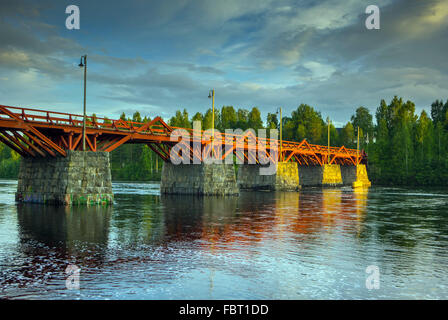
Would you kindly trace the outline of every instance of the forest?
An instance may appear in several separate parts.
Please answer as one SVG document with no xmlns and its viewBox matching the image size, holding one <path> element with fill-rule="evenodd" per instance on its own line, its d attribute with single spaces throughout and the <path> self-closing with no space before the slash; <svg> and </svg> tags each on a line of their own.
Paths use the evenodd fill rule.
<svg viewBox="0 0 448 320">
<path fill-rule="evenodd" d="M 420 114 L 416 114 L 414 103 L 395 96 L 389 104 L 382 99 L 373 116 L 366 107 L 358 107 L 347 123 L 340 129 L 330 123 L 330 145 L 335 146 L 344 145 L 349 148 L 356 148 L 358 129 L 359 126 L 360 148 L 365 149 L 368 155 L 368 170 L 371 181 L 376 185 L 448 186 L 448 101 L 436 100 L 430 105 L 430 114 L 423 110 Z M 113 181 L 159 181 L 163 164 L 160 158 L 145 145 L 133 144 L 126 144 L 111 153 L 111 168 Z M 305 139 L 311 143 L 327 145 L 327 119 L 323 119 L 321 113 L 308 104 L 301 104 L 289 115 L 282 115 L 283 140 L 298 141 Z M 251 109 L 235 109 L 232 105 L 215 109 L 215 127 L 223 132 L 227 129 L 270 129 L 279 128 L 279 113 L 268 113 L 265 121 L 263 121 L 259 110 L 256 106 Z M 204 114 L 199 112 L 191 116 L 185 109 L 176 111 L 168 122 L 171 126 L 191 128 L 193 121 L 201 121 L 204 130 L 212 127 L 212 110 L 208 109 Z M 4 144 L 0 144 L 0 178 L 17 178 L 20 156 Z M 136 111 L 131 118 L 122 113 L 121 119 L 143 122 L 150 121 L 149 117 L 143 117 Z"/>
</svg>

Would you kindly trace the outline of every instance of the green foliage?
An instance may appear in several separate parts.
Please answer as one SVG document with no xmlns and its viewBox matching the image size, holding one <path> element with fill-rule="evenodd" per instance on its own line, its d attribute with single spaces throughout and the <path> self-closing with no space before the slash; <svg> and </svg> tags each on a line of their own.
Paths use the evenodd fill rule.
<svg viewBox="0 0 448 320">
<path fill-rule="evenodd" d="M 221 126 L 219 109 L 215 108 L 214 120 L 212 116 L 213 115 L 211 107 L 210 109 L 208 109 L 203 117 L 202 129 L 205 130 L 211 129 L 213 126 L 213 120 L 214 122 L 214 127 L 215 129 L 219 129 Z"/>
<path fill-rule="evenodd" d="M 199 122 L 201 126 L 202 129 L 203 127 L 203 115 L 199 112 L 198 112 L 192 117 L 191 124 L 192 129 L 193 127 L 193 122 L 198 121 L 199 121 Z"/>
<path fill-rule="evenodd" d="M 187 128 L 191 128 L 191 122 L 190 122 L 188 113 L 185 108 L 182 113 L 180 110 L 176 111 L 175 117 L 174 115 L 168 122 L 169 125 L 174 127 Z"/>
<path fill-rule="evenodd" d="M 0 143 L 0 177 L 5 178 L 15 178 L 18 176 L 19 166 L 19 160 L 20 156 L 14 151 L 2 143 Z"/>
<path fill-rule="evenodd" d="M 364 142 L 368 140 L 371 142 L 373 138 L 374 127 L 372 119 L 372 116 L 367 108 L 363 107 L 359 107 L 351 118 L 351 122 L 352 122 L 354 128 L 361 128 L 363 133 L 360 137 Z"/>
<path fill-rule="evenodd" d="M 352 148 L 355 147 L 355 133 L 354 128 L 351 122 L 348 122 L 341 130 L 340 137 L 339 141 L 341 145 L 343 145 L 348 148 Z"/>
<path fill-rule="evenodd" d="M 247 124 L 248 128 L 254 129 L 256 133 L 258 131 L 256 130 L 263 128 L 263 123 L 261 119 L 261 114 L 258 108 L 256 107 L 255 107 L 249 112 L 248 117 L 248 119 Z"/>
<path fill-rule="evenodd" d="M 315 111 L 311 106 L 302 103 L 296 110 L 292 112 L 291 118 L 287 118 L 285 127 L 284 136 L 285 140 L 300 141 L 304 139 L 311 143 L 321 143 L 326 142 L 326 138 L 327 134 L 326 130 L 326 125 L 323 120 L 320 112 Z"/>
<path fill-rule="evenodd" d="M 383 99 L 376 113 L 377 124 L 374 131 L 375 141 L 368 144 L 367 149 L 369 157 L 370 178 L 377 183 L 395 185 L 448 185 L 448 131 L 443 124 L 446 119 L 444 113 L 444 106 L 442 101 L 436 100 L 431 106 L 431 119 L 424 110 L 419 116 L 415 114 L 415 104 L 410 101 L 405 102 L 400 98 L 394 97 L 388 106 Z"/>
<path fill-rule="evenodd" d="M 339 146 L 340 143 L 338 142 L 340 141 L 339 134 L 337 130 L 333 124 L 331 122 L 330 127 L 330 146 L 335 146 L 335 147 Z"/>
<path fill-rule="evenodd" d="M 279 121 L 277 115 L 278 114 L 272 113 L 268 113 L 267 118 L 267 129 L 279 129 Z"/>
<path fill-rule="evenodd" d="M 221 120 L 220 125 L 218 128 L 221 132 L 225 132 L 225 129 L 231 129 L 236 128 L 236 126 L 238 121 L 237 114 L 233 106 L 223 106 L 221 110 Z"/>
<path fill-rule="evenodd" d="M 237 128 L 239 128 L 243 130 L 246 130 L 248 127 L 248 123 L 249 111 L 245 109 L 238 109 L 237 114 Z"/>
</svg>

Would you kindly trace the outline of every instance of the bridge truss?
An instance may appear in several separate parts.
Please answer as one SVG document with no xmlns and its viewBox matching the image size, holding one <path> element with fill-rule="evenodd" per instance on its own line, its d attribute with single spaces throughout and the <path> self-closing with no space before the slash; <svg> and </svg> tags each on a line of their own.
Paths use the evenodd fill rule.
<svg viewBox="0 0 448 320">
<path fill-rule="evenodd" d="M 240 134 L 221 134 L 215 135 L 214 139 L 203 139 L 209 133 L 192 129 L 172 127 L 165 123 L 159 116 L 146 123 L 122 120 L 113 120 L 88 116 L 86 122 L 86 151 L 101 151 L 110 152 L 125 144 L 134 143 L 145 144 L 165 161 L 170 161 L 170 155 L 173 148 L 177 145 L 187 152 L 187 157 L 193 162 L 197 161 L 201 162 L 205 154 L 211 154 L 214 158 L 223 160 L 227 157 L 234 156 L 244 163 L 263 163 L 258 151 L 261 145 L 265 148 L 267 157 L 274 161 L 294 161 L 302 165 L 309 166 L 329 164 L 354 165 L 361 163 L 367 163 L 367 156 L 363 150 L 359 152 L 354 149 L 350 149 L 343 147 L 332 147 L 310 144 L 305 140 L 300 142 L 282 141 L 281 146 L 278 140 L 258 138 L 250 131 Z M 82 150 L 82 134 L 83 116 L 74 114 L 0 105 L 0 141 L 5 144 L 24 157 L 49 157 L 66 156 L 68 150 Z M 175 129 L 183 129 L 191 138 L 180 137 L 174 138 Z M 184 153 L 174 149 L 180 155 Z"/>
</svg>

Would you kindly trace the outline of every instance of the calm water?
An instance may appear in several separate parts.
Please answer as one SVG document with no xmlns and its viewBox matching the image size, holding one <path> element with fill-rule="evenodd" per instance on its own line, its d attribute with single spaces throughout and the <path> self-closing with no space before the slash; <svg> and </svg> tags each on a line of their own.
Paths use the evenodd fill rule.
<svg viewBox="0 0 448 320">
<path fill-rule="evenodd" d="M 0 297 L 28 299 L 343 299 L 448 298 L 448 190 L 436 190 L 385 188 L 372 188 L 367 192 L 354 192 L 350 189 L 308 190 L 297 193 L 254 192 L 231 198 L 197 198 L 185 196 L 159 196 L 158 184 L 114 183 L 115 205 L 111 208 L 60 208 L 37 205 L 17 205 L 14 201 L 16 182 L 0 180 Z M 80 267 L 80 290 L 67 290 L 65 269 L 70 263 Z M 366 268 L 371 264 L 380 268 L 380 290 L 366 289 Z"/>
</svg>

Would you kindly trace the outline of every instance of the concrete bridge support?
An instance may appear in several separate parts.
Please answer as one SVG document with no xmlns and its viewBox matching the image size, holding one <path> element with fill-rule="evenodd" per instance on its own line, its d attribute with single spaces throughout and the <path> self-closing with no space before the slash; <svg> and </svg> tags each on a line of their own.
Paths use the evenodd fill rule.
<svg viewBox="0 0 448 320">
<path fill-rule="evenodd" d="M 238 178 L 235 182 L 235 172 L 232 164 L 201 164 L 193 165 L 164 163 L 162 174 L 161 189 L 161 194 L 186 194 L 209 195 L 236 195 L 242 190 L 296 191 L 303 187 L 332 187 L 352 184 L 361 179 L 365 185 L 368 180 L 366 170 L 358 169 L 354 166 L 327 165 L 321 166 L 300 166 L 294 162 L 282 162 L 277 164 L 277 172 L 271 175 L 260 175 L 261 165 L 238 165 Z"/>
<path fill-rule="evenodd" d="M 162 194 L 185 194 L 208 195 L 218 195 L 222 196 L 239 194 L 239 189 L 236 182 L 235 170 L 233 164 L 183 164 L 175 165 L 171 163 L 165 162 L 163 166 L 160 189 Z"/>
<path fill-rule="evenodd" d="M 319 166 L 298 166 L 299 177 L 301 185 L 303 188 L 310 187 L 318 187 L 322 186 L 323 171 L 323 167 Z"/>
<path fill-rule="evenodd" d="M 109 157 L 109 152 L 71 151 L 67 151 L 67 157 L 43 158 L 22 158 L 20 165 L 18 184 L 16 195 L 16 201 L 62 205 L 106 205 L 113 204 L 113 197 Z"/>
<path fill-rule="evenodd" d="M 370 187 L 371 185 L 371 183 L 368 178 L 367 169 L 365 165 L 366 164 L 359 164 L 356 168 L 356 179 L 352 184 L 354 188 L 362 187 L 360 188 L 366 187 Z"/>
<path fill-rule="evenodd" d="M 331 186 L 329 187 L 336 186 L 341 186 L 343 185 L 343 181 L 341 173 L 341 169 L 340 165 L 336 164 L 325 164 L 323 167 L 322 186 Z"/>
<path fill-rule="evenodd" d="M 239 165 L 238 170 L 238 185 L 240 189 L 253 190 L 266 190 L 289 191 L 295 191 L 300 189 L 299 180 L 299 175 L 297 163 L 291 162 L 279 162 L 277 165 L 277 169 L 275 173 L 271 175 L 260 175 L 260 165 L 253 165 L 247 164 Z"/>
<path fill-rule="evenodd" d="M 299 175 L 302 187 L 321 187 L 346 186 L 351 186 L 357 179 L 357 170 L 356 166 L 350 165 L 352 166 L 338 165 L 336 164 L 330 165 L 327 164 L 323 166 L 299 166 Z M 365 173 L 365 177 L 368 175 Z"/>
<path fill-rule="evenodd" d="M 344 165 L 340 166 L 340 167 L 342 179 L 344 185 L 351 186 L 356 179 L 357 176 L 356 171 L 356 166 L 350 165 L 351 166 Z"/>
</svg>

